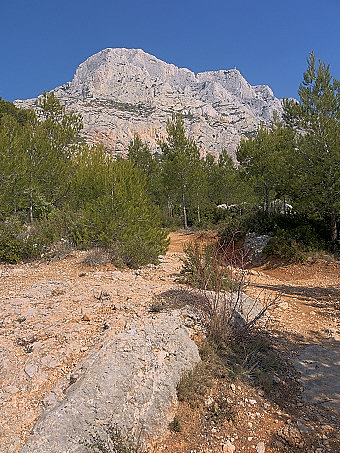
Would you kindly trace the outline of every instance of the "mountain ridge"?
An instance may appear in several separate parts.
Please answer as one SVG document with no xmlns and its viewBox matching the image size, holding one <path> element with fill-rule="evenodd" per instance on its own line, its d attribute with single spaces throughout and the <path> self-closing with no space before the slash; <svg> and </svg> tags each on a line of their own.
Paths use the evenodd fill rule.
<svg viewBox="0 0 340 453">
<path fill-rule="evenodd" d="M 52 90 L 66 108 L 82 114 L 84 123 L 83 137 L 90 143 L 103 142 L 107 148 L 117 153 L 125 154 L 132 138 L 137 133 L 155 149 L 159 139 L 165 136 L 166 121 L 174 112 L 182 114 L 188 134 L 195 140 L 203 154 L 210 153 L 217 157 L 224 147 L 234 159 L 237 146 L 241 137 L 254 134 L 261 122 L 268 123 L 272 120 L 275 110 L 280 117 L 282 110 L 281 101 L 275 97 L 268 85 L 250 85 L 237 69 L 210 71 L 196 73 L 186 68 L 179 68 L 173 64 L 167 63 L 140 49 L 106 48 L 91 56 L 79 65 L 72 80 Z M 15 104 L 20 107 L 37 107 L 38 102 L 36 98 L 25 100 L 16 100 Z"/>
</svg>

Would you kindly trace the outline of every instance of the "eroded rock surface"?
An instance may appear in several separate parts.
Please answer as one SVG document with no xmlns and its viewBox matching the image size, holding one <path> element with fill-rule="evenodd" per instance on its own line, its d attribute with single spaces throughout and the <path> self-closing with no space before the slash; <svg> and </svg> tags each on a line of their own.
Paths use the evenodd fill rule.
<svg viewBox="0 0 340 453">
<path fill-rule="evenodd" d="M 336 342 L 337 346 L 331 349 L 318 345 L 310 345 L 303 349 L 293 364 L 297 371 L 301 373 L 301 382 L 303 386 L 303 395 L 306 400 L 312 403 L 324 405 L 333 408 L 340 414 L 340 355 L 339 342 Z"/>
<path fill-rule="evenodd" d="M 77 68 L 73 80 L 55 89 L 54 93 L 68 109 L 82 114 L 84 122 L 84 137 L 90 143 L 103 142 L 106 147 L 118 153 L 126 153 L 130 141 L 137 132 L 143 140 L 148 141 L 153 149 L 157 148 L 157 140 L 165 134 L 166 122 L 173 112 L 179 112 L 183 115 L 186 128 L 203 152 L 218 156 L 224 147 L 233 157 L 241 137 L 254 133 L 261 122 L 267 123 L 272 120 L 274 111 L 280 115 L 282 111 L 281 101 L 275 97 L 271 89 L 265 85 L 251 86 L 237 69 L 209 71 L 196 74 L 187 69 L 176 67 L 138 49 L 107 48 L 90 57 Z M 14 101 L 18 107 L 37 107 L 37 98 L 23 101 Z"/>
<path fill-rule="evenodd" d="M 181 324 L 179 311 L 163 313 L 130 323 L 120 332 L 109 332 L 100 351 L 91 354 L 74 374 L 76 381 L 70 386 L 64 399 L 41 417 L 21 453 L 72 452 L 88 452 L 98 439 L 109 447 L 107 429 L 116 426 L 123 436 L 129 438 L 142 447 L 146 445 L 148 438 L 159 436 L 165 432 L 174 415 L 176 407 L 176 387 L 183 372 L 191 369 L 200 360 L 197 347 L 189 337 L 187 330 Z"/>
</svg>

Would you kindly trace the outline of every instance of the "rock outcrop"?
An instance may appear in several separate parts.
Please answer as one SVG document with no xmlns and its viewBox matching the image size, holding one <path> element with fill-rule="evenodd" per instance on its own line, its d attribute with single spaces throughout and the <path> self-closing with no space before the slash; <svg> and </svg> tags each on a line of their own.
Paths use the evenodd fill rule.
<svg viewBox="0 0 340 453">
<path fill-rule="evenodd" d="M 112 452 L 120 434 L 123 438 L 128 438 L 143 451 L 150 438 L 157 438 L 164 433 L 175 414 L 177 400 L 176 387 L 183 372 L 188 371 L 200 360 L 197 347 L 190 338 L 186 329 L 181 323 L 181 316 L 177 310 L 170 313 L 161 313 L 156 316 L 151 315 L 126 325 L 123 331 L 114 332 L 108 331 L 102 347 L 99 351 L 91 354 L 73 374 L 73 379 L 64 399 L 54 407 L 44 413 L 38 422 L 21 453 L 32 453 L 89 452 L 100 446 Z"/>
<path fill-rule="evenodd" d="M 69 109 L 82 114 L 84 123 L 83 137 L 90 143 L 103 142 L 106 147 L 118 153 L 126 153 L 127 147 L 134 134 L 138 133 L 142 139 L 148 141 L 154 150 L 157 146 L 157 140 L 165 135 L 166 120 L 175 112 L 179 112 L 183 115 L 186 127 L 190 135 L 195 139 L 203 154 L 208 153 L 218 156 L 224 147 L 235 158 L 235 151 L 241 137 L 254 133 L 261 122 L 268 123 L 272 118 L 275 110 L 280 116 L 282 109 L 281 103 L 273 94 L 272 90 L 266 85 L 251 86 L 237 69 L 204 72 L 196 74 L 189 70 L 166 63 L 139 49 L 107 48 L 90 57 L 77 68 L 73 80 L 53 90 L 63 105 Z M 36 107 L 38 102 L 36 99 L 14 101 L 18 107 Z"/>
</svg>

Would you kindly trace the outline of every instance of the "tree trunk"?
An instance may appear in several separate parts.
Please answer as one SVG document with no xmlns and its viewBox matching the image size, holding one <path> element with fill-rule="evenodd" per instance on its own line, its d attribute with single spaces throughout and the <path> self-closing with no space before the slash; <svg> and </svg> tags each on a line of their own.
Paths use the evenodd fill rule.
<svg viewBox="0 0 340 453">
<path fill-rule="evenodd" d="M 265 192 L 265 211 L 268 215 L 269 213 L 269 207 L 270 209 L 269 202 L 269 191 L 266 187 Z"/>
<path fill-rule="evenodd" d="M 168 195 L 167 207 L 168 209 L 168 217 L 172 217 L 172 205 L 170 196 Z"/>
<path fill-rule="evenodd" d="M 32 226 L 34 222 L 33 213 L 33 200 L 32 191 L 30 191 L 30 200 L 29 217 L 30 223 Z"/>
<path fill-rule="evenodd" d="M 336 218 L 336 213 L 334 212 L 332 212 L 330 217 L 331 225 L 331 233 L 332 247 L 331 249 L 332 253 L 337 254 L 338 252 L 338 243 L 337 245 L 338 239 L 338 234 Z"/>
<path fill-rule="evenodd" d="M 187 214 L 185 200 L 185 195 L 183 190 L 182 195 L 183 211 L 184 228 L 187 229 L 188 225 L 187 224 Z"/>
<path fill-rule="evenodd" d="M 284 195 L 283 199 L 284 197 L 284 201 L 283 204 L 284 202 L 283 207 L 284 215 L 285 215 L 287 214 L 286 203 L 287 205 L 286 200 L 286 195 Z"/>
<path fill-rule="evenodd" d="M 200 210 L 200 206 L 198 203 L 197 208 L 197 214 L 198 224 L 202 223 L 201 222 Z"/>
</svg>

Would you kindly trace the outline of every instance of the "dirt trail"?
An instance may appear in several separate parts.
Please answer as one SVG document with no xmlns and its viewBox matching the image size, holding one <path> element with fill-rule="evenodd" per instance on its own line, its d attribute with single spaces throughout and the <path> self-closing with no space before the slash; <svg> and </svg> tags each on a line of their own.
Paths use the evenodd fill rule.
<svg viewBox="0 0 340 453">
<path fill-rule="evenodd" d="M 203 238 L 201 234 L 172 233 L 169 251 L 158 266 L 148 266 L 140 270 L 118 271 L 112 264 L 91 269 L 83 264 L 85 252 L 74 252 L 64 260 L 0 266 L 0 451 L 6 453 L 18 452 L 39 415 L 62 395 L 72 377 L 72 370 L 94 349 L 100 344 L 101 335 L 107 328 L 123 326 L 127 320 L 142 316 L 148 310 L 158 295 L 174 288 L 181 266 L 180 256 L 186 243 L 197 238 Z M 280 384 L 283 397 L 269 400 L 260 392 L 246 387 L 241 383 L 222 397 L 232 398 L 239 412 L 245 413 L 236 426 L 231 422 L 219 427 L 211 422 L 208 431 L 199 431 L 203 426 L 199 410 L 179 408 L 183 421 L 190 414 L 182 433 L 172 433 L 167 440 L 157 446 L 155 451 L 184 452 L 213 452 L 222 451 L 228 440 L 236 445 L 237 451 L 252 452 L 259 442 L 264 441 L 268 452 L 281 452 L 305 451 L 273 440 L 276 432 L 298 421 L 304 426 L 310 422 L 320 439 L 309 451 L 340 451 L 333 445 L 340 440 L 335 438 L 336 412 L 323 406 L 306 404 L 302 397 L 297 377 L 292 370 L 293 376 Z M 252 268 L 249 273 L 252 294 L 269 296 L 281 291 L 281 304 L 271 315 L 267 328 L 277 348 L 292 363 L 307 345 L 318 345 L 333 351 L 339 346 L 338 313 L 340 301 L 340 263 L 319 263 L 302 266 L 285 266 Z"/>
</svg>

